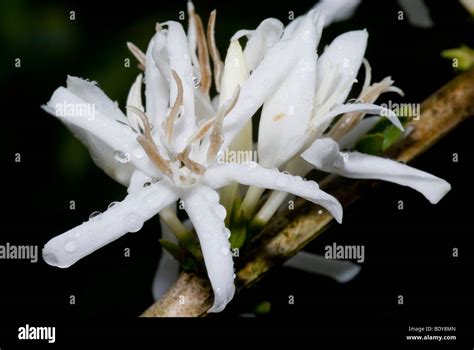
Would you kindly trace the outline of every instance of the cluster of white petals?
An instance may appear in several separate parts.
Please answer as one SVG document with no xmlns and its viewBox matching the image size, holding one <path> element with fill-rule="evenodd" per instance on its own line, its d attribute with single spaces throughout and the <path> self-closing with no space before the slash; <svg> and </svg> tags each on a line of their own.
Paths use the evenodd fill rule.
<svg viewBox="0 0 474 350">
<path fill-rule="evenodd" d="M 130 90 L 125 114 L 94 82 L 68 76 L 66 87 L 57 88 L 44 109 L 62 121 L 88 148 L 96 164 L 115 180 L 128 187 L 128 195 L 101 214 L 50 240 L 42 250 L 46 263 L 60 267 L 68 267 L 89 254 L 129 232 L 139 231 L 144 222 L 161 213 L 164 239 L 175 241 L 166 217 L 176 219 L 176 202 L 181 201 L 189 218 L 188 227 L 195 230 L 214 295 L 213 313 L 223 310 L 234 294 L 234 270 L 226 218 L 239 184 L 249 186 L 248 196 L 258 198 L 264 189 L 274 190 L 256 216 L 272 217 L 288 194 L 300 196 L 327 209 L 339 223 L 342 219 L 342 208 L 337 199 L 319 189 L 318 183 L 302 179 L 311 168 L 355 178 L 375 178 L 411 187 L 419 191 L 433 203 L 439 201 L 450 188 L 448 183 L 434 176 L 387 159 L 339 150 L 349 146 L 348 137 L 356 138 L 364 134 L 365 114 L 386 116 L 398 129 L 403 127 L 394 113 L 373 103 L 381 93 L 400 92 L 390 79 L 370 85 L 370 67 L 366 64 L 367 78 L 359 98 L 361 103 L 345 103 L 363 61 L 368 35 L 364 29 L 339 35 L 318 57 L 318 45 L 324 26 L 350 15 L 359 1 L 344 0 L 337 3 L 324 1 L 306 14 L 294 20 L 286 27 L 276 18 L 265 19 L 255 30 L 240 30 L 232 38 L 223 63 L 214 43 L 215 12 L 211 13 L 206 35 L 200 17 L 195 13 L 192 3 L 188 3 L 189 25 L 187 34 L 180 23 L 172 21 L 159 23 L 145 53 L 130 43 L 129 48 L 137 58 L 144 73 L 138 75 Z M 220 162 L 219 155 L 226 149 L 253 150 L 251 117 L 262 107 L 257 144 L 259 162 Z M 162 294 L 169 280 L 175 277 L 179 268 L 164 254 L 158 275 L 164 277 L 155 294 Z M 94 117 L 78 113 L 65 113 L 56 106 L 67 106 L 79 112 L 82 105 L 94 105 Z M 245 36 L 248 40 L 243 50 L 238 40 Z M 213 83 L 217 94 L 211 98 L 210 89 Z M 145 102 L 141 99 L 143 85 Z M 343 115 L 336 124 L 334 118 Z"/>
</svg>

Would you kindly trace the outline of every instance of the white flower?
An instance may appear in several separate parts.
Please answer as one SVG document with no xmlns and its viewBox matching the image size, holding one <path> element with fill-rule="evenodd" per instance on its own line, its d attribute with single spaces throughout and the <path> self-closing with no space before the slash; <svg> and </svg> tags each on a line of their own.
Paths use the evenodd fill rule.
<svg viewBox="0 0 474 350">
<path fill-rule="evenodd" d="M 97 162 L 111 175 L 129 187 L 127 197 L 100 215 L 50 240 L 43 249 L 43 258 L 51 265 L 67 267 L 94 251 L 127 233 L 140 230 L 144 222 L 180 199 L 197 233 L 209 278 L 214 292 L 213 312 L 221 311 L 232 298 L 235 290 L 233 265 L 228 238 L 229 232 L 225 226 L 226 209 L 219 204 L 219 194 L 215 191 L 234 182 L 246 185 L 285 191 L 305 198 L 326 208 L 340 222 L 342 218 L 342 208 L 337 200 L 319 189 L 316 183 L 252 163 L 239 164 L 231 163 L 219 164 L 216 160 L 218 153 L 230 144 L 262 104 L 269 98 L 300 60 L 300 56 L 316 39 L 314 16 L 307 16 L 292 31 L 292 35 L 285 35 L 268 48 L 250 76 L 241 86 L 235 86 L 232 92 L 228 90 L 233 84 L 228 82 L 238 71 L 226 64 L 223 75 L 231 75 L 221 81 L 223 93 L 214 116 L 206 113 L 214 110 L 208 95 L 209 77 L 208 63 L 202 55 L 203 45 L 198 24 L 194 35 L 186 36 L 181 24 L 171 21 L 164 24 L 152 38 L 145 55 L 133 48 L 145 70 L 146 87 L 145 91 L 146 105 L 142 106 L 140 90 L 143 77 L 138 76 L 129 95 L 127 116 L 93 83 L 77 78 L 68 77 L 67 88 L 60 87 L 53 94 L 45 109 L 65 123 L 88 145 Z M 57 114 L 55 106 L 63 104 L 94 104 L 95 118 L 86 118 L 82 115 Z M 233 46 L 238 65 L 244 63 L 238 46 Z M 199 88 L 195 88 L 196 68 L 200 71 L 201 81 Z M 196 41 L 199 58 L 193 56 Z M 216 58 L 214 67 L 220 66 Z M 192 17 L 197 24 L 199 17 Z"/>
<path fill-rule="evenodd" d="M 371 84 L 371 68 L 367 61 L 363 59 L 367 43 L 368 33 L 364 30 L 347 32 L 339 36 L 327 47 L 319 58 L 314 59 L 314 50 L 303 51 L 303 58 L 269 100 L 265 101 L 259 127 L 258 150 L 259 162 L 264 166 L 276 166 L 296 175 L 304 176 L 313 168 L 347 177 L 363 179 L 379 179 L 410 187 L 420 192 L 432 203 L 437 203 L 450 189 L 450 185 L 442 179 L 400 163 L 384 158 L 353 152 L 340 152 L 340 148 L 349 148 L 377 122 L 380 117 L 362 118 L 367 114 L 386 116 L 398 129 L 403 130 L 401 123 L 392 110 L 373 104 L 382 93 L 393 92 L 403 95 L 401 90 L 393 86 L 393 81 L 389 76 L 378 83 Z M 283 190 L 272 193 L 266 202 L 255 215 L 254 221 L 260 225 L 265 224 L 279 208 L 287 196 Z M 346 102 L 360 67 L 364 61 L 366 71 L 366 77 L 361 91 L 355 103 Z M 251 217 L 263 189 L 250 188 L 243 202 L 247 217 Z M 332 123 L 338 115 L 343 115 L 336 123 Z"/>
</svg>

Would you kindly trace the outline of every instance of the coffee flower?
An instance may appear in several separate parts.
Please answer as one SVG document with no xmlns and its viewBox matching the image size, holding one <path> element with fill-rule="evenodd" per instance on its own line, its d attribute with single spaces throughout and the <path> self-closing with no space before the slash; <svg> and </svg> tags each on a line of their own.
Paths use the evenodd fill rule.
<svg viewBox="0 0 474 350">
<path fill-rule="evenodd" d="M 96 250 L 129 232 L 139 231 L 144 222 L 177 201 L 181 199 L 198 237 L 208 275 L 214 292 L 214 304 L 210 311 L 220 312 L 232 298 L 235 290 L 233 264 L 228 237 L 230 233 L 225 225 L 226 209 L 220 204 L 217 190 L 234 183 L 284 191 L 303 197 L 326 208 L 340 222 L 342 218 L 342 208 L 337 200 L 319 189 L 316 183 L 258 165 L 254 162 L 242 164 L 216 162 L 218 153 L 230 144 L 258 109 L 275 91 L 300 59 L 300 53 L 315 41 L 318 35 L 315 14 L 305 17 L 298 25 L 268 48 L 249 77 L 239 86 L 236 67 L 244 67 L 243 54 L 238 54 L 238 43 L 232 43 L 236 56 L 231 65 L 225 65 L 222 80 L 218 86 L 222 89 L 217 108 L 213 108 L 209 97 L 210 71 L 200 18 L 193 15 L 195 26 L 188 37 L 179 23 L 170 21 L 158 26 L 145 54 L 131 46 L 145 72 L 145 89 L 146 105 L 142 106 L 140 93 L 142 78 L 138 76 L 129 94 L 127 115 L 123 114 L 95 83 L 72 77 L 68 78 L 67 87 L 60 87 L 53 94 L 45 109 L 65 123 L 88 146 L 97 163 L 121 182 L 129 185 L 129 194 L 123 201 L 115 203 L 105 212 L 50 240 L 43 249 L 43 257 L 47 263 L 60 267 L 67 267 Z M 55 106 L 63 104 L 91 104 L 95 105 L 95 117 L 56 113 Z M 219 71 L 220 61 L 214 52 L 214 72 Z M 200 73 L 200 85 L 196 87 L 196 70 Z M 196 41 L 198 54 L 193 50 Z"/>
</svg>

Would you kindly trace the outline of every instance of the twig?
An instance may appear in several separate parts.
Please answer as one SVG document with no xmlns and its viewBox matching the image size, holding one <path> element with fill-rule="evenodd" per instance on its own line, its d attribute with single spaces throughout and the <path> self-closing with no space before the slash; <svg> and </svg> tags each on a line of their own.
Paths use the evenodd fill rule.
<svg viewBox="0 0 474 350">
<path fill-rule="evenodd" d="M 321 207 L 307 202 L 299 201 L 295 210 L 280 214 L 271 221 L 246 251 L 246 255 L 236 262 L 238 270 L 236 281 L 239 289 L 250 286 L 258 281 L 270 269 L 288 259 L 328 228 L 333 218 Z M 420 155 L 464 120 L 474 114 L 474 69 L 455 78 L 422 103 L 420 120 L 410 122 L 414 130 L 398 146 L 390 150 L 387 155 L 400 161 L 408 162 Z M 212 292 L 207 278 L 190 273 L 183 272 L 177 281 L 164 296 L 147 310 L 142 316 L 149 317 L 178 316 L 190 317 L 204 315 L 210 306 L 212 299 Z M 346 207 L 347 207 L 375 185 L 377 181 L 350 180 L 331 175 L 320 186 L 333 195 Z"/>
</svg>

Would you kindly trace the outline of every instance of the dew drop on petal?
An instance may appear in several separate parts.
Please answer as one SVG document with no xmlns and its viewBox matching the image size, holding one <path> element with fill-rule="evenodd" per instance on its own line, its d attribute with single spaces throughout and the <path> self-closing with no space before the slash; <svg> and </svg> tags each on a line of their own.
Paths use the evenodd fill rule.
<svg viewBox="0 0 474 350">
<path fill-rule="evenodd" d="M 100 214 L 101 216 L 101 212 L 99 211 L 95 211 L 93 212 L 89 215 L 89 219 L 93 219 L 98 217 Z"/>
<path fill-rule="evenodd" d="M 224 235 L 227 239 L 229 239 L 231 235 L 231 232 L 226 226 L 223 231 Z"/>
<path fill-rule="evenodd" d="M 289 181 L 289 177 L 283 174 L 279 174 L 277 177 L 276 182 L 275 181 L 276 186 L 280 187 L 284 187 L 288 185 Z"/>
<path fill-rule="evenodd" d="M 130 161 L 130 157 L 128 153 L 123 152 L 119 150 L 115 150 L 114 153 L 114 158 L 118 163 L 122 164 L 127 163 Z"/>
<path fill-rule="evenodd" d="M 138 214 L 134 213 L 130 213 L 125 217 L 124 222 L 125 227 L 127 227 L 127 231 L 130 232 L 136 232 L 140 230 L 143 226 L 144 222 L 143 218 Z"/>
<path fill-rule="evenodd" d="M 195 88 L 198 88 L 200 84 L 201 80 L 201 76 L 200 71 L 198 68 L 194 67 L 192 69 L 192 75 L 193 81 Z"/>
<path fill-rule="evenodd" d="M 210 202 L 214 202 L 214 203 L 218 201 L 219 199 L 219 194 L 215 191 L 209 191 L 205 194 L 205 198 Z"/>
<path fill-rule="evenodd" d="M 143 185 L 143 187 L 148 187 L 152 185 L 152 183 L 150 182 L 145 182 Z"/>
<path fill-rule="evenodd" d="M 308 183 L 310 185 L 316 187 L 314 188 L 319 188 L 319 186 L 317 182 L 313 180 L 309 180 Z"/>
<path fill-rule="evenodd" d="M 113 202 L 112 202 L 108 205 L 108 209 L 111 209 L 112 208 L 120 202 L 115 201 Z"/>
<path fill-rule="evenodd" d="M 221 205 L 215 205 L 213 209 L 214 213 L 219 220 L 224 220 L 227 214 L 226 209 Z"/>
<path fill-rule="evenodd" d="M 63 246 L 65 251 L 71 253 L 77 250 L 77 242 L 75 239 L 69 238 L 64 242 Z"/>
</svg>

